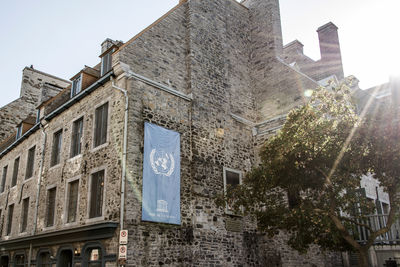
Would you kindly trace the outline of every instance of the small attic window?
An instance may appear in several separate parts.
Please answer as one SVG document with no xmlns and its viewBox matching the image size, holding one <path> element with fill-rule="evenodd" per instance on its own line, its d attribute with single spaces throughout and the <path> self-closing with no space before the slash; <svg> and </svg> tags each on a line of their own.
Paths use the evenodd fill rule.
<svg viewBox="0 0 400 267">
<path fill-rule="evenodd" d="M 111 70 L 112 60 L 112 54 L 114 50 L 115 49 L 111 49 L 108 53 L 104 54 L 101 58 L 101 76 L 102 76 Z"/>
<path fill-rule="evenodd" d="M 36 119 L 36 123 L 39 123 L 40 121 L 40 108 L 38 108 L 37 111 Z"/>
<path fill-rule="evenodd" d="M 21 137 L 22 133 L 23 124 L 22 123 L 17 126 L 16 140 L 17 140 Z"/>
<path fill-rule="evenodd" d="M 71 97 L 73 97 L 79 93 L 81 92 L 82 84 L 82 74 L 77 77 L 77 78 L 73 80 L 72 84 L 71 93 Z"/>
</svg>

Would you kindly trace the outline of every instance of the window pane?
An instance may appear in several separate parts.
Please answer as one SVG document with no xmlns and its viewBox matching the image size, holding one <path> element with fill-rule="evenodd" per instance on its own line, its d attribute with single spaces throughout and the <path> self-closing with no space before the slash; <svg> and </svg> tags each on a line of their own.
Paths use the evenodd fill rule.
<svg viewBox="0 0 400 267">
<path fill-rule="evenodd" d="M 41 267 L 51 267 L 50 258 L 50 253 L 48 252 L 44 252 L 40 253 L 38 260 L 38 265 L 36 266 Z"/>
<path fill-rule="evenodd" d="M 87 255 L 86 255 L 88 259 L 88 266 L 95 267 L 101 267 L 102 265 L 102 257 L 100 248 L 92 248 L 87 251 Z"/>
<path fill-rule="evenodd" d="M 24 267 L 25 265 L 25 256 L 23 255 L 16 255 L 14 261 L 14 267 Z"/>
<path fill-rule="evenodd" d="M 52 157 L 51 160 L 51 166 L 57 165 L 60 161 L 61 148 L 62 136 L 62 130 L 61 130 L 57 132 L 56 132 L 53 137 Z"/>
<path fill-rule="evenodd" d="M 102 76 L 111 70 L 112 60 L 112 51 L 103 56 L 101 60 L 102 60 L 101 73 Z"/>
<path fill-rule="evenodd" d="M 71 92 L 71 97 L 75 96 L 76 94 L 80 93 L 81 89 L 81 76 L 79 76 L 79 77 L 74 80 L 73 80 Z"/>
<path fill-rule="evenodd" d="M 73 157 L 80 154 L 81 152 L 81 141 L 83 130 L 83 118 L 80 119 L 74 122 L 73 127 L 72 137 L 71 144 L 71 157 Z"/>
<path fill-rule="evenodd" d="M 235 186 L 240 184 L 240 177 L 239 173 L 237 173 L 226 170 L 226 184 L 231 186 Z"/>
<path fill-rule="evenodd" d="M 9 206 L 8 211 L 8 216 L 7 229 L 6 234 L 9 235 L 10 235 L 12 228 L 13 212 L 14 208 L 14 204 L 13 204 Z"/>
<path fill-rule="evenodd" d="M 25 232 L 27 227 L 28 216 L 29 208 L 29 198 L 27 198 L 23 200 L 22 214 L 21 219 L 22 219 L 21 226 L 21 232 Z"/>
<path fill-rule="evenodd" d="M 102 216 L 103 200 L 104 175 L 104 170 L 103 170 L 92 175 L 91 186 L 90 205 L 90 209 L 89 216 L 91 218 Z"/>
<path fill-rule="evenodd" d="M 15 159 L 14 164 L 13 174 L 11 186 L 12 187 L 16 185 L 18 176 L 19 168 L 19 161 L 20 161 L 19 157 Z"/>
<path fill-rule="evenodd" d="M 0 193 L 4 192 L 5 188 L 6 177 L 7 177 L 8 166 L 7 166 L 3 167 L 3 169 L 2 178 L 0 188 Z"/>
<path fill-rule="evenodd" d="M 108 103 L 105 103 L 105 104 L 97 108 L 95 112 L 95 120 L 94 147 L 96 147 L 102 144 L 106 143 L 107 135 L 108 112 Z"/>
<path fill-rule="evenodd" d="M 67 223 L 74 222 L 76 221 L 77 206 L 78 196 L 78 190 L 79 180 L 77 180 L 69 183 L 68 208 Z"/>
<path fill-rule="evenodd" d="M 26 175 L 25 179 L 27 179 L 33 176 L 34 165 L 35 155 L 35 146 L 30 149 L 29 148 L 28 155 L 27 164 Z"/>
<path fill-rule="evenodd" d="M 56 188 L 53 188 L 48 190 L 47 207 L 47 219 L 46 226 L 49 227 L 54 225 L 54 218 L 55 208 L 56 192 Z"/>
</svg>

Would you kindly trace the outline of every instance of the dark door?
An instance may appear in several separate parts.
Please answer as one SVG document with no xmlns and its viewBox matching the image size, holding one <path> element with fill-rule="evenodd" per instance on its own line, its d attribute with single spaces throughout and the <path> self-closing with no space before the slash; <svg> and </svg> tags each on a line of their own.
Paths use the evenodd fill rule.
<svg viewBox="0 0 400 267">
<path fill-rule="evenodd" d="M 71 250 L 65 250 L 61 251 L 58 261 L 57 267 L 72 267 L 72 264 L 73 254 Z"/>
<path fill-rule="evenodd" d="M 9 263 L 9 259 L 8 256 L 2 256 L 0 260 L 0 267 L 8 267 Z"/>
</svg>

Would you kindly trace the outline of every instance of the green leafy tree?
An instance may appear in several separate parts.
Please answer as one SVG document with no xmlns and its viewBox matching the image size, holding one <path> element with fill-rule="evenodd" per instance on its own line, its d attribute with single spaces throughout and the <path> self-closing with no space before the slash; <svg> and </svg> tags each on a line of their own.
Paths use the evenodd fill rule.
<svg viewBox="0 0 400 267">
<path fill-rule="evenodd" d="M 394 220 L 398 202 L 397 195 L 399 184 L 398 174 L 400 173 L 400 142 L 398 124 L 386 118 L 384 126 L 378 116 L 362 119 L 358 116 L 347 86 L 343 85 L 330 89 L 320 88 L 315 90 L 308 104 L 290 111 L 285 123 L 277 135 L 271 137 L 263 147 L 260 154 L 261 162 L 259 166 L 248 173 L 241 186 L 228 189 L 225 197 L 220 199 L 220 203 L 227 203 L 238 211 L 243 211 L 256 216 L 259 228 L 272 236 L 282 230 L 289 234 L 289 245 L 301 252 L 306 252 L 311 244 L 315 244 L 324 249 L 344 251 L 352 250 L 358 252 L 361 266 L 368 266 L 368 249 L 377 237 L 388 231 Z M 386 226 L 377 230 L 370 227 L 368 223 L 369 215 L 375 214 L 375 205 L 364 196 L 360 183 L 362 175 L 373 175 L 389 195 L 391 207 Z M 369 231 L 369 239 L 365 242 L 359 242 L 359 227 L 363 227 Z"/>
</svg>

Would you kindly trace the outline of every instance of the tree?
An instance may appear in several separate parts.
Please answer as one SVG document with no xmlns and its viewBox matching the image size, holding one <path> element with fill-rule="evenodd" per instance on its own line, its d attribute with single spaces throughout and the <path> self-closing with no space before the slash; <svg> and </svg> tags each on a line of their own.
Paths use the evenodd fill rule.
<svg viewBox="0 0 400 267">
<path fill-rule="evenodd" d="M 358 116 L 350 94 L 350 90 L 345 84 L 330 89 L 322 88 L 315 90 L 309 102 L 305 105 L 289 112 L 285 123 L 279 133 L 268 140 L 261 150 L 260 156 L 261 160 L 260 165 L 247 174 L 242 185 L 227 189 L 225 197 L 221 198 L 219 203 L 227 203 L 238 211 L 242 211 L 256 216 L 259 228 L 272 236 L 283 229 L 289 236 L 289 245 L 301 252 L 305 252 L 312 243 L 324 249 L 344 251 L 352 250 L 358 252 L 361 266 L 368 266 L 368 249 L 377 237 L 388 231 L 394 220 L 399 200 L 397 196 L 399 181 L 397 176 L 400 172 L 400 140 L 398 124 L 391 119 L 385 119 L 383 124 L 380 116 Z M 363 196 L 360 183 L 362 175 L 371 175 L 380 182 L 380 186 L 389 194 L 391 207 L 386 225 L 377 231 L 368 225 L 368 215 L 375 213 L 375 204 Z M 363 243 L 358 242 L 359 234 L 358 227 L 363 227 L 370 232 L 368 240 Z"/>
</svg>

